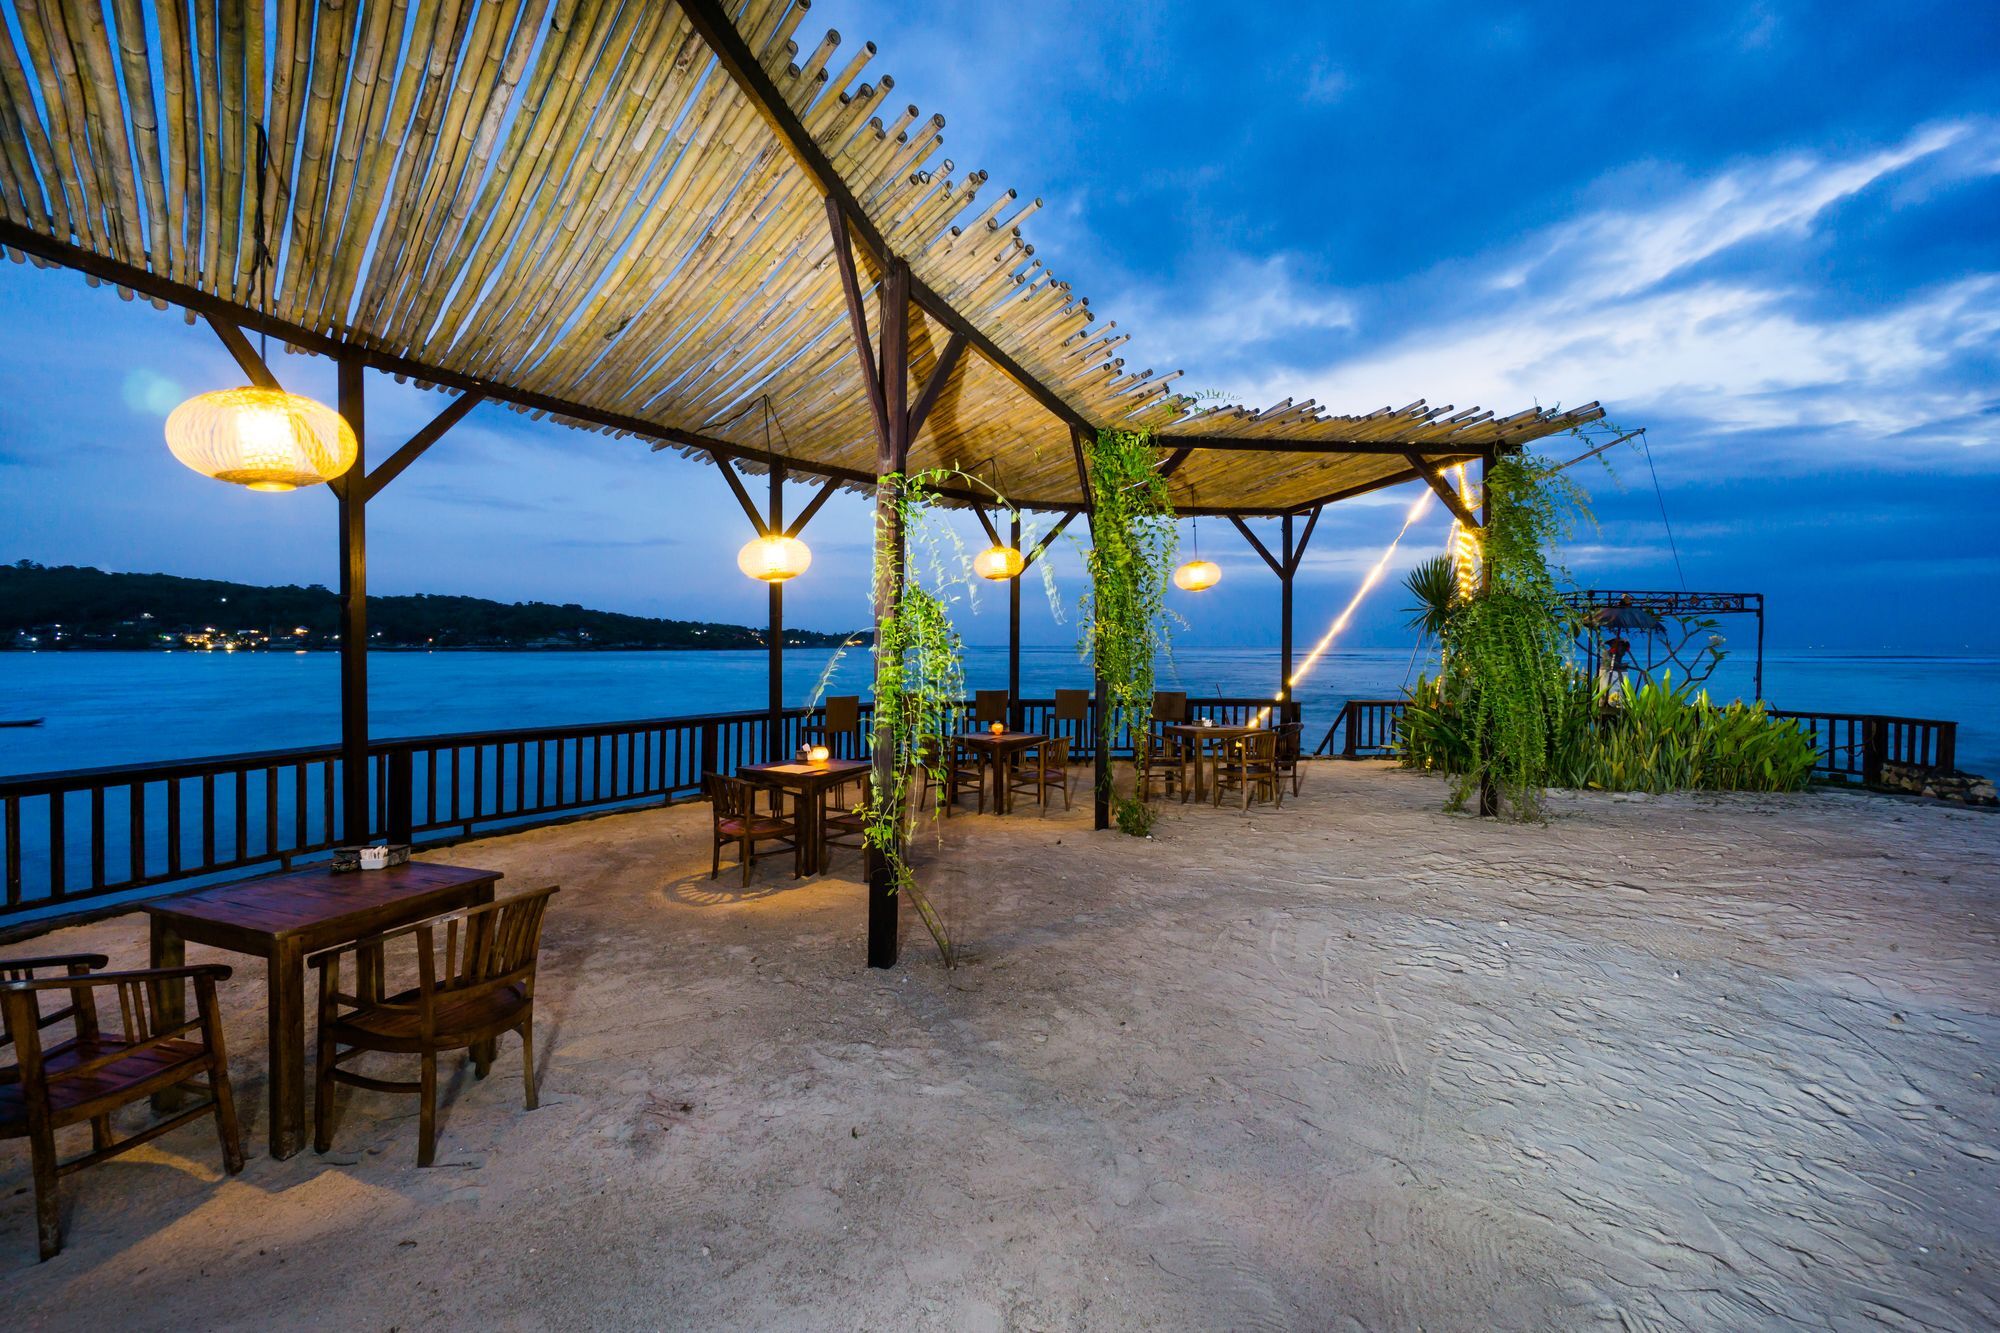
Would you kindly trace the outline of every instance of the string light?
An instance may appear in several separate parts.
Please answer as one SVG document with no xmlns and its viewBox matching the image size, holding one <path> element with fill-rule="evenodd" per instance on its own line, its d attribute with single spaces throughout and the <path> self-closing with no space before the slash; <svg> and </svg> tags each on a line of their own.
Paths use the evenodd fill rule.
<svg viewBox="0 0 2000 1333">
<path fill-rule="evenodd" d="M 1477 566 L 1480 559 L 1479 539 L 1476 531 L 1465 526 L 1454 517 L 1446 548 L 1452 554 L 1458 595 L 1461 600 L 1469 600 L 1477 590 Z M 1463 507 L 1470 513 L 1475 508 L 1465 466 L 1462 462 L 1454 467 L 1451 474 Z"/>
<path fill-rule="evenodd" d="M 1288 679 L 1286 690 L 1276 702 L 1295 695 L 1298 684 L 1306 678 L 1349 623 L 1364 598 L 1382 578 L 1402 540 L 1428 509 L 1434 495 L 1427 487 L 1413 503 L 1396 535 L 1380 555 L 1344 608 Z M 1273 708 L 1266 706 L 1256 714 L 1249 725 L 1262 726 Z"/>
</svg>

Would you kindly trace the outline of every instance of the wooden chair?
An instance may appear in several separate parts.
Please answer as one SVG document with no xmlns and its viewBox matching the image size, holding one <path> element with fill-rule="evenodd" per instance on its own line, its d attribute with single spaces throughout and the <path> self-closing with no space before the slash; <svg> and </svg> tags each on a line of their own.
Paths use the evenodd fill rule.
<svg viewBox="0 0 2000 1333">
<path fill-rule="evenodd" d="M 862 852 L 865 860 L 865 837 L 868 819 L 864 809 L 872 800 L 872 774 L 863 774 L 859 776 L 860 799 L 847 807 L 836 802 L 824 811 L 822 822 L 822 837 L 827 847 L 850 847 Z"/>
<path fill-rule="evenodd" d="M 1073 753 L 1087 749 L 1095 744 L 1089 725 L 1094 698 L 1093 691 L 1081 689 L 1056 689 L 1054 699 L 1052 730 L 1070 740 Z"/>
<path fill-rule="evenodd" d="M 1242 808 L 1247 810 L 1254 790 L 1267 791 L 1275 804 L 1282 806 L 1282 789 L 1277 764 L 1277 732 L 1268 729 L 1251 733 L 1230 744 L 1223 760 L 1216 765 L 1214 804 L 1220 805 L 1225 789 L 1240 789 L 1242 793 Z"/>
<path fill-rule="evenodd" d="M 860 696 L 828 696 L 823 702 L 821 723 L 802 726 L 800 734 L 803 739 L 816 739 L 829 747 L 835 757 L 867 759 L 869 746 L 861 730 Z"/>
<path fill-rule="evenodd" d="M 1281 723 L 1275 728 L 1276 742 L 1276 761 L 1278 773 L 1289 780 L 1293 797 L 1299 794 L 1302 772 L 1300 761 L 1302 752 L 1303 723 L 1298 721 Z"/>
<path fill-rule="evenodd" d="M 994 689 L 975 690 L 974 711 L 974 723 L 981 727 L 996 722 L 1012 728 L 1010 693 L 1006 690 Z"/>
<path fill-rule="evenodd" d="M 0 1038 L 12 1046 L 16 1063 L 0 1067 L 0 1137 L 29 1139 L 40 1255 L 44 1261 L 59 1253 L 62 1241 L 57 1192 L 58 1178 L 130 1150 L 206 1114 L 214 1113 L 225 1169 L 230 1175 L 242 1171 L 243 1158 L 216 998 L 216 983 L 232 974 L 228 966 L 208 965 L 113 972 L 96 971 L 108 962 L 103 955 L 85 954 L 0 961 Z M 209 1093 L 207 1099 L 120 1141 L 112 1137 L 112 1113 L 182 1083 Z M 160 1027 L 162 982 L 194 982 L 194 1018 L 170 1027 Z M 91 1125 L 92 1150 L 65 1163 L 57 1158 L 56 1131 L 85 1121 Z M 115 988 L 121 1020 L 116 1036 L 100 1025 L 94 991 Z M 67 1019 L 72 1036 L 46 1045 L 42 1031 Z M 69 1004 L 43 1014 L 40 996 L 67 992 Z M 60 976 L 35 976 L 59 968 Z"/>
<path fill-rule="evenodd" d="M 712 804 L 712 879 L 719 877 L 721 851 L 726 842 L 737 845 L 743 885 L 747 888 L 755 858 L 790 850 L 794 859 L 794 879 L 803 873 L 796 817 L 787 817 L 780 812 L 758 813 L 755 807 L 757 786 L 738 778 L 706 773 L 702 782 Z M 758 842 L 778 841 L 780 846 L 761 853 L 756 850 Z M 781 799 L 776 788 L 772 788 L 774 805 Z"/>
<path fill-rule="evenodd" d="M 1009 773 L 1009 793 L 1031 793 L 1041 807 L 1047 807 L 1047 790 L 1058 789 L 1062 792 L 1066 812 L 1071 806 L 1069 760 L 1069 740 L 1064 737 L 1052 737 L 1021 753 Z"/>
<path fill-rule="evenodd" d="M 944 813 L 949 818 L 969 787 L 977 797 L 977 812 L 984 814 L 986 802 L 986 764 L 979 754 L 970 750 L 955 736 L 946 738 L 927 738 L 920 743 L 920 765 L 923 777 L 917 805 L 920 809 L 929 798 L 933 770 L 942 766 L 945 776 Z M 942 746 L 950 746 L 949 757 L 941 761 L 937 758 Z"/>
<path fill-rule="evenodd" d="M 1161 733 L 1154 738 L 1142 764 L 1136 770 L 1142 798 L 1150 798 L 1155 783 L 1159 783 L 1161 798 L 1178 790 L 1184 804 L 1192 791 L 1192 765 L 1198 752 L 1195 743 Z"/>
<path fill-rule="evenodd" d="M 418 1166 L 427 1168 L 435 1161 L 438 1054 L 466 1049 L 480 1078 L 487 1073 L 499 1036 L 518 1031 L 523 1045 L 524 1103 L 529 1111 L 538 1105 L 533 1056 L 534 995 L 542 925 L 549 900 L 559 889 L 551 886 L 363 938 L 309 959 L 318 976 L 318 1029 L 314 1151 L 324 1154 L 330 1147 L 334 1083 L 387 1092 L 415 1093 L 421 1097 Z M 342 1068 L 343 1063 L 369 1051 L 419 1055 L 420 1075 L 418 1082 L 382 1080 Z M 402 937 L 414 937 L 417 985 L 384 998 L 383 946 Z M 341 990 L 341 958 L 355 954 L 355 992 Z"/>
</svg>

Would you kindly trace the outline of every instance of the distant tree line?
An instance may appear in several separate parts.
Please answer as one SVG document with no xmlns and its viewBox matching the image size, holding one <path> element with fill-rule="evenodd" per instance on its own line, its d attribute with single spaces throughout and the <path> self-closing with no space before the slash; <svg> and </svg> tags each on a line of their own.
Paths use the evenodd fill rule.
<svg viewBox="0 0 2000 1333">
<path fill-rule="evenodd" d="M 338 640 L 338 596 L 322 585 L 269 587 L 158 574 L 111 573 L 90 567 L 46 566 L 25 560 L 0 567 L 0 648 L 140 648 L 223 647 L 232 649 L 330 647 Z M 369 641 L 375 647 L 665 649 L 748 649 L 765 647 L 766 630 L 736 625 L 655 618 L 538 602 L 506 603 L 472 596 L 422 595 L 368 597 Z M 830 647 L 868 633 L 853 636 L 787 628 L 784 639 L 789 646 Z"/>
</svg>

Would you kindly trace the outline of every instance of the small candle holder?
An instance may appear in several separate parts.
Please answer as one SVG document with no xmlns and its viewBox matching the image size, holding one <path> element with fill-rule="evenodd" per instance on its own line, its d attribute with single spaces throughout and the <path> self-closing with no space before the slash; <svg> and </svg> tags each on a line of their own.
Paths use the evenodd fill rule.
<svg viewBox="0 0 2000 1333">
<path fill-rule="evenodd" d="M 809 762 L 814 747 L 802 742 L 797 749 L 795 759 L 799 762 Z"/>
<path fill-rule="evenodd" d="M 998 721 L 991 723 L 988 729 L 991 734 L 997 736 L 1004 734 L 1006 729 L 1005 724 Z"/>
<path fill-rule="evenodd" d="M 825 746 L 813 746 L 808 748 L 805 757 L 808 762 L 815 764 L 824 764 L 830 761 L 831 756 L 830 749 Z"/>
</svg>

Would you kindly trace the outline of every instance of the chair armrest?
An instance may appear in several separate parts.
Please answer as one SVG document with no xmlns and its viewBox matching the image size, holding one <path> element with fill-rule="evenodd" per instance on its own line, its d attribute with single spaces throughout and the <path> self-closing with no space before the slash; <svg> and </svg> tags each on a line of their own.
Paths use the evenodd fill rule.
<svg viewBox="0 0 2000 1333">
<path fill-rule="evenodd" d="M 91 953 L 80 953 L 23 958 L 10 958 L 0 959 L 0 970 L 36 970 L 55 967 L 81 966 L 93 970 L 108 966 L 109 960 L 106 955 Z"/>
<path fill-rule="evenodd" d="M 199 964 L 179 967 L 129 970 L 6 982 L 0 982 L 0 993 L 15 992 L 22 993 L 73 989 L 80 986 L 95 987 L 147 981 L 184 980 L 205 977 L 220 981 L 231 977 L 233 968 L 220 964 Z"/>
</svg>

